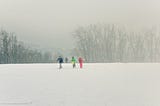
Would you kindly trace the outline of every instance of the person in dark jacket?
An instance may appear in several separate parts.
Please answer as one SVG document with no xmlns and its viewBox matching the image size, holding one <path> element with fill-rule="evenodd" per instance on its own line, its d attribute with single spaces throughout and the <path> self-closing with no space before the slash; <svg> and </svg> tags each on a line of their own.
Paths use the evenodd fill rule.
<svg viewBox="0 0 160 106">
<path fill-rule="evenodd" d="M 68 63 L 68 58 L 66 56 L 65 61 L 65 63 Z"/>
<path fill-rule="evenodd" d="M 59 63 L 59 69 L 63 68 L 62 67 L 63 59 L 60 55 L 57 60 Z"/>
</svg>

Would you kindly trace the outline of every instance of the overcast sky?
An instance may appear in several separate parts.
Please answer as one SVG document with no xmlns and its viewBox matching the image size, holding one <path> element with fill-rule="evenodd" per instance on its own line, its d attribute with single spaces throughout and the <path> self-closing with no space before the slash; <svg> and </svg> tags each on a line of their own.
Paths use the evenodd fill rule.
<svg viewBox="0 0 160 106">
<path fill-rule="evenodd" d="M 156 24 L 160 23 L 160 0 L 0 0 L 0 26 L 10 32 L 14 32 L 17 34 L 18 38 L 26 42 L 38 45 L 49 48 L 73 48 L 73 40 L 71 34 L 78 26 L 85 26 L 89 24 L 100 23 L 118 23 L 131 25 L 135 25 Z"/>
</svg>

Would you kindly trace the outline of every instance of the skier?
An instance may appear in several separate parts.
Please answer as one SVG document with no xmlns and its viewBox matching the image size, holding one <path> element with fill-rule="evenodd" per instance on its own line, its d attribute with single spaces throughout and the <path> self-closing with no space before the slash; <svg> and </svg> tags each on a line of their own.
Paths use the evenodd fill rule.
<svg viewBox="0 0 160 106">
<path fill-rule="evenodd" d="M 65 61 L 65 63 L 68 63 L 68 58 L 66 56 Z"/>
<path fill-rule="evenodd" d="M 76 60 L 73 56 L 71 61 L 73 66 L 74 69 L 76 66 Z"/>
<path fill-rule="evenodd" d="M 79 58 L 78 61 L 79 59 L 80 68 L 84 67 L 83 66 L 83 60 L 80 56 Z"/>
<path fill-rule="evenodd" d="M 59 63 L 59 69 L 63 68 L 62 67 L 63 59 L 60 55 L 57 60 Z"/>
</svg>

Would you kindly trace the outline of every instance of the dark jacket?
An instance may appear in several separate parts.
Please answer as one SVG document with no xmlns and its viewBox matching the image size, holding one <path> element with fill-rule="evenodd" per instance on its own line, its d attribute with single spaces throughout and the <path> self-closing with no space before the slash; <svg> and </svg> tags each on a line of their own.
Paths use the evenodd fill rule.
<svg viewBox="0 0 160 106">
<path fill-rule="evenodd" d="M 63 59 L 64 58 L 60 57 L 56 60 L 60 63 L 63 63 Z"/>
</svg>

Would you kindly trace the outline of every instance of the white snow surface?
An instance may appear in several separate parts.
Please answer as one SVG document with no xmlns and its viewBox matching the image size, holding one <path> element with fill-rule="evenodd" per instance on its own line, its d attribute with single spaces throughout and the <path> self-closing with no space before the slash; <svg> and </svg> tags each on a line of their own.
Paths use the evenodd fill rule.
<svg viewBox="0 0 160 106">
<path fill-rule="evenodd" d="M 4 64 L 0 65 L 0 106 L 160 106 L 160 63 L 98 63 L 89 63 L 84 65 L 84 69 L 80 69 L 77 63 L 77 68 L 73 69 L 71 64 L 63 64 L 63 69 L 59 70 L 58 68 L 58 64 L 8 64 Z"/>
</svg>

